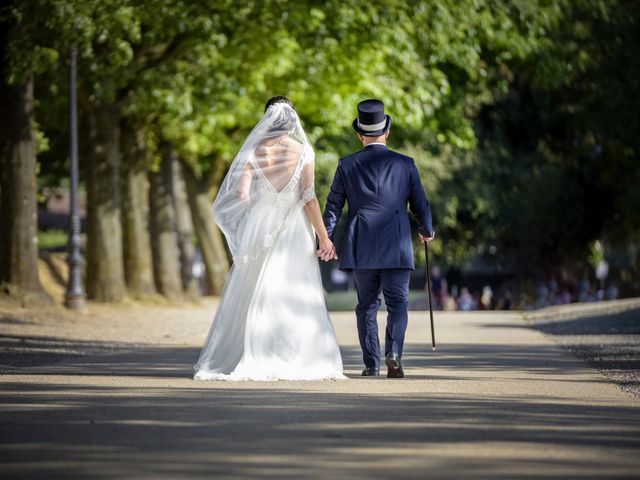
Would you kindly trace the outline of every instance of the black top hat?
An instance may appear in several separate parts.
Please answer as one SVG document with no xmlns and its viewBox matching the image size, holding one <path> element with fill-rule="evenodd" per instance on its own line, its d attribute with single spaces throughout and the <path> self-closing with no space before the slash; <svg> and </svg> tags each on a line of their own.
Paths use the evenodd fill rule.
<svg viewBox="0 0 640 480">
<path fill-rule="evenodd" d="M 391 116 L 385 115 L 383 102 L 376 99 L 368 99 L 358 103 L 358 118 L 355 119 L 352 124 L 355 131 L 362 135 L 375 137 L 383 135 L 389 130 L 391 123 Z"/>
</svg>

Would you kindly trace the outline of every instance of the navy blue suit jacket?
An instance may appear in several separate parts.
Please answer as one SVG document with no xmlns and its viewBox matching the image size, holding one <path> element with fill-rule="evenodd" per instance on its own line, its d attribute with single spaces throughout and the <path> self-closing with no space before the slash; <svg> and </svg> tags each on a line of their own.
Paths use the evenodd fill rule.
<svg viewBox="0 0 640 480">
<path fill-rule="evenodd" d="M 333 181 L 323 217 L 329 236 L 333 240 L 337 224 L 346 200 L 349 204 L 345 238 L 338 252 L 341 270 L 362 269 L 414 269 L 413 248 L 410 224 L 407 212 L 407 203 L 419 224 L 419 232 L 425 236 L 433 236 L 431 211 L 413 159 L 389 149 L 381 144 L 374 144 L 340 160 Z"/>
</svg>

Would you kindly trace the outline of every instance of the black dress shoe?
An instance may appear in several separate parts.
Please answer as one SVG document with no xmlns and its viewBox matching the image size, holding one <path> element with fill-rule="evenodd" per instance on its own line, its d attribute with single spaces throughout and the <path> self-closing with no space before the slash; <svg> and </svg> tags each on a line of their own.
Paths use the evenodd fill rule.
<svg viewBox="0 0 640 480">
<path fill-rule="evenodd" d="M 379 369 L 374 367 L 370 368 L 367 368 L 363 369 L 361 376 L 379 376 Z"/>
<path fill-rule="evenodd" d="M 394 352 L 389 352 L 385 358 L 385 362 L 388 369 L 387 374 L 387 378 L 404 378 L 404 372 L 398 354 Z"/>
</svg>

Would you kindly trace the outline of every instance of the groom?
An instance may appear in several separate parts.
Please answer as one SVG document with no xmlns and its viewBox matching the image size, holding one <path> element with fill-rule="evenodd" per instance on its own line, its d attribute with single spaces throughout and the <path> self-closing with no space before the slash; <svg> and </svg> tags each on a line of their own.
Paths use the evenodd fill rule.
<svg viewBox="0 0 640 480">
<path fill-rule="evenodd" d="M 358 103 L 358 116 L 352 124 L 364 146 L 362 150 L 340 160 L 333 180 L 323 219 L 332 242 L 344 204 L 348 202 L 346 233 L 340 252 L 340 270 L 353 272 L 358 298 L 356 310 L 358 332 L 365 366 L 361 376 L 379 376 L 380 348 L 377 323 L 377 312 L 380 306 L 380 291 L 383 293 L 388 312 L 385 339 L 385 360 L 388 378 L 404 378 L 401 360 L 408 317 L 408 294 L 410 273 L 414 268 L 412 239 L 407 209 L 408 204 L 417 221 L 421 242 L 430 242 L 434 237 L 430 208 L 413 159 L 389 149 L 386 145 L 392 118 L 385 114 L 383 101 L 371 99 Z M 326 260 L 333 258 L 334 252 L 320 256 Z"/>
</svg>

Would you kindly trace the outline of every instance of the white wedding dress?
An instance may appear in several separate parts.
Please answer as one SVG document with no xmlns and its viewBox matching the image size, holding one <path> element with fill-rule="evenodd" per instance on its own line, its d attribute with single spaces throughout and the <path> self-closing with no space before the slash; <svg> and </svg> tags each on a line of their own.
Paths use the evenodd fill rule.
<svg viewBox="0 0 640 480">
<path fill-rule="evenodd" d="M 265 168 L 256 157 L 256 139 L 248 147 L 247 161 L 231 168 L 214 207 L 214 215 L 226 236 L 234 257 L 234 262 L 223 291 L 215 318 L 194 370 L 194 378 L 200 380 L 312 380 L 345 378 L 338 344 L 325 304 L 318 262 L 315 252 L 315 238 L 313 228 L 303 209 L 305 203 L 315 196 L 308 174 L 313 171 L 313 149 L 305 143 L 296 163 L 289 162 L 289 168 L 281 168 L 283 174 L 290 177 L 289 181 L 274 182 L 276 170 Z M 238 183 L 233 178 L 233 172 L 245 172 L 236 176 L 238 181 L 244 174 L 250 183 L 250 201 L 237 202 Z M 292 149 L 284 142 L 290 159 Z M 225 201 L 223 196 L 225 191 L 231 194 Z M 278 182 L 285 187 L 276 189 Z M 274 163 L 272 154 L 268 161 Z"/>
</svg>

